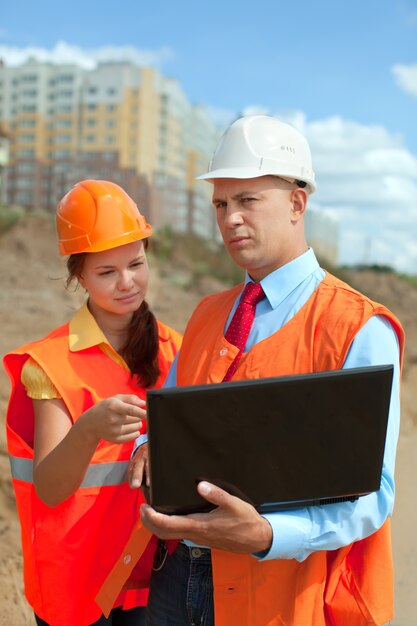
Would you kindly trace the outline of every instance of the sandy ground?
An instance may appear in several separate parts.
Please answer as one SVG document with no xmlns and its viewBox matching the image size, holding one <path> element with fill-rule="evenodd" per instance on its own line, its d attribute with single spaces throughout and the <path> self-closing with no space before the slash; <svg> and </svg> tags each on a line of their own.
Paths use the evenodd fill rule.
<svg viewBox="0 0 417 626">
<path fill-rule="evenodd" d="M 15 347 L 45 334 L 54 327 L 66 321 L 83 300 L 82 292 L 68 293 L 63 286 L 65 271 L 54 245 L 55 237 L 52 222 L 39 217 L 31 217 L 0 238 L 0 254 L 2 271 L 0 278 L 0 356 Z M 417 461 L 417 307 L 417 290 L 413 290 L 397 277 L 370 272 L 352 272 L 349 277 L 358 289 L 389 306 L 400 318 L 407 331 L 407 346 L 402 397 L 402 422 L 396 469 L 397 497 L 393 521 L 394 556 L 396 571 L 396 614 L 393 626 L 414 626 L 417 622 L 417 595 L 414 590 L 414 582 L 417 578 L 417 535 L 415 531 L 417 504 L 414 496 Z M 16 514 L 5 441 L 4 417 L 9 388 L 7 374 L 0 370 L 0 522 L 0 626 L 29 626 L 35 623 L 23 594 L 19 525 Z M 191 311 L 204 294 L 216 290 L 218 285 L 208 279 L 203 280 L 198 290 L 185 290 L 179 286 L 187 277 L 171 268 L 169 281 L 160 271 L 152 270 L 150 290 L 148 300 L 159 318 L 181 331 Z"/>
</svg>

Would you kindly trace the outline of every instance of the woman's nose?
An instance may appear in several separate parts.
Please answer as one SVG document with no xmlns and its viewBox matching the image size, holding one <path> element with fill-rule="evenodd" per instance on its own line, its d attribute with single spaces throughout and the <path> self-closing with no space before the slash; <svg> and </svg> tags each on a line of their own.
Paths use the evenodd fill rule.
<svg viewBox="0 0 417 626">
<path fill-rule="evenodd" d="M 132 284 L 132 276 L 130 271 L 126 270 L 126 271 L 121 272 L 119 276 L 118 285 L 120 289 L 129 289 Z"/>
</svg>

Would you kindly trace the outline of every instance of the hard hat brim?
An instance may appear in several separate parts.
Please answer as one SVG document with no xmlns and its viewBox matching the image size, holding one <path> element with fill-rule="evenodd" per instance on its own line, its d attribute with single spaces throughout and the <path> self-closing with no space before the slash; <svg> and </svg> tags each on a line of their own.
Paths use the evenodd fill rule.
<svg viewBox="0 0 417 626">
<path fill-rule="evenodd" d="M 196 180 L 204 180 L 211 182 L 216 179 L 224 179 L 228 178 L 235 179 L 247 179 L 265 176 L 286 177 L 289 175 L 283 172 L 279 175 L 276 171 L 261 170 L 257 168 L 244 168 L 241 167 L 237 168 L 223 168 L 210 171 L 197 177 Z M 302 180 L 308 185 L 311 193 L 316 190 L 315 182 L 310 179 L 303 178 Z"/>
<path fill-rule="evenodd" d="M 140 233 L 133 231 L 111 239 L 101 242 L 91 242 L 89 238 L 85 236 L 65 241 L 60 241 L 58 245 L 61 256 L 66 256 L 81 253 L 93 253 L 100 252 L 118 247 L 148 238 L 152 235 L 152 227 L 147 223 L 145 229 Z"/>
<path fill-rule="evenodd" d="M 252 168 L 224 168 L 211 171 L 201 175 L 197 177 L 197 180 L 208 180 L 220 178 L 231 178 L 246 179 L 259 177 L 269 175 L 269 173 L 258 169 Z"/>
</svg>

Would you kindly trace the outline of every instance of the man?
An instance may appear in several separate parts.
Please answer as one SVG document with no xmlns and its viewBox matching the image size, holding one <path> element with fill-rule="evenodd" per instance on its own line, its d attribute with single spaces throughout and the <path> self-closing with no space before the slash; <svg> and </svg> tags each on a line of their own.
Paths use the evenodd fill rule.
<svg viewBox="0 0 417 626">
<path fill-rule="evenodd" d="M 173 554 L 157 553 L 148 606 L 148 624 L 161 626 L 191 624 L 225 626 L 245 624 L 252 626 L 359 626 L 384 624 L 393 617 L 393 586 L 390 523 L 394 497 L 393 472 L 399 425 L 399 381 L 403 339 L 402 327 L 392 313 L 322 270 L 304 237 L 304 216 L 309 196 L 316 188 L 308 143 L 296 129 L 269 116 L 248 116 L 235 121 L 225 132 L 215 152 L 208 172 L 199 178 L 211 181 L 218 225 L 226 247 L 233 260 L 246 271 L 245 283 L 260 284 L 262 288 L 254 319 L 242 354 L 226 334 L 242 295 L 242 285 L 203 300 L 190 318 L 178 358 L 171 369 L 168 384 L 189 385 L 224 381 L 233 370 L 232 380 L 293 374 L 389 363 L 395 366 L 386 448 L 380 490 L 356 501 L 303 508 L 260 515 L 251 505 L 204 481 L 197 486 L 200 495 L 217 506 L 209 513 L 166 517 L 144 504 L 141 513 L 142 525 L 162 539 L 183 539 Z M 139 557 L 134 537 L 102 592 L 100 601 L 119 577 L 128 578 L 120 572 L 131 551 Z"/>
</svg>

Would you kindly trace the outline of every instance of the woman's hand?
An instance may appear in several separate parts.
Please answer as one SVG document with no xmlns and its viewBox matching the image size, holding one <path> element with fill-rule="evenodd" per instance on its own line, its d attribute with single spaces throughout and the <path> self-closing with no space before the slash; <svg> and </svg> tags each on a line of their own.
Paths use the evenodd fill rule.
<svg viewBox="0 0 417 626">
<path fill-rule="evenodd" d="M 133 395 L 116 395 L 100 402 L 83 413 L 74 424 L 62 399 L 33 400 L 35 419 L 34 446 L 34 485 L 39 496 L 48 506 L 56 506 L 74 493 L 80 487 L 100 439 L 119 444 L 135 440 L 139 435 L 142 421 L 146 416 L 144 401 Z"/>
<path fill-rule="evenodd" d="M 136 451 L 130 462 L 128 469 L 128 479 L 130 487 L 134 489 L 139 488 L 142 484 L 144 476 L 145 474 L 146 481 L 145 483 L 148 488 L 150 485 L 148 466 L 148 444 L 143 442 Z"/>
<path fill-rule="evenodd" d="M 101 439 L 114 443 L 125 443 L 136 439 L 139 435 L 142 424 L 142 420 L 146 418 L 145 401 L 134 395 L 124 395 L 120 394 L 106 399 L 96 404 L 80 416 L 74 427 L 82 429 L 86 437 L 97 442 Z"/>
</svg>

